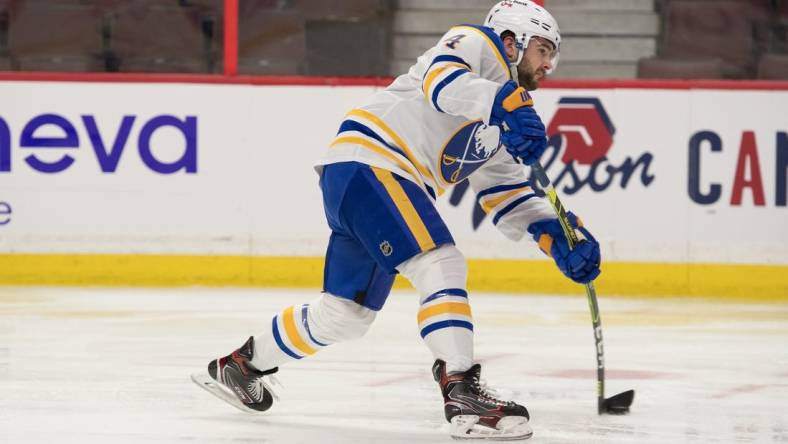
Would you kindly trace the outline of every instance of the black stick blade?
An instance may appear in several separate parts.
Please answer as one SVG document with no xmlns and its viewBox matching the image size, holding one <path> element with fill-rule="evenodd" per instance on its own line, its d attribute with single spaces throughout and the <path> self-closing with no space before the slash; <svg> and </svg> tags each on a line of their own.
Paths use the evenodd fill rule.
<svg viewBox="0 0 788 444">
<path fill-rule="evenodd" d="M 629 390 L 613 396 L 604 400 L 603 405 L 602 413 L 620 415 L 629 413 L 629 409 L 634 399 L 634 390 Z"/>
</svg>

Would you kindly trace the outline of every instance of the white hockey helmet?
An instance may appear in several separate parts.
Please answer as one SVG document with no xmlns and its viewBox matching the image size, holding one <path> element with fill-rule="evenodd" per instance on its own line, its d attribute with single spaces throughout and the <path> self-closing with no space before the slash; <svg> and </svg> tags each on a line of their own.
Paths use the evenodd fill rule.
<svg viewBox="0 0 788 444">
<path fill-rule="evenodd" d="M 518 52 L 518 57 L 515 65 L 519 65 L 530 40 L 534 37 L 541 37 L 551 42 L 554 46 L 555 52 L 551 61 L 552 67 L 548 74 L 554 70 L 558 63 L 561 36 L 557 21 L 553 17 L 547 10 L 530 0 L 503 0 L 492 7 L 486 18 L 484 25 L 494 30 L 499 37 L 505 30 L 514 33 Z"/>
</svg>

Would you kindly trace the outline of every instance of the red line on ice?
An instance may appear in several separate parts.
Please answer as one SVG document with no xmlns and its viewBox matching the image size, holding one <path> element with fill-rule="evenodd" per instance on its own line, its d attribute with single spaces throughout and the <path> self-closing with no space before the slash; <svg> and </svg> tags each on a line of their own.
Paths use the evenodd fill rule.
<svg viewBox="0 0 788 444">
<path fill-rule="evenodd" d="M 772 384 L 747 384 L 734 387 L 725 391 L 721 392 L 711 396 L 712 399 L 721 399 L 726 398 L 740 394 L 754 392 L 762 390 L 776 385 Z"/>
<path fill-rule="evenodd" d="M 409 374 L 404 374 L 400 376 L 393 377 L 371 382 L 365 385 L 368 387 L 377 387 L 391 385 L 410 380 L 417 380 L 423 378 L 423 373 L 411 373 Z M 478 363 L 484 363 L 515 355 L 513 354 L 498 354 L 476 359 Z"/>
<path fill-rule="evenodd" d="M 665 372 L 639 370 L 617 370 L 605 369 L 605 375 L 610 378 L 621 379 L 639 379 L 643 380 L 650 379 L 661 379 L 676 378 L 676 374 Z M 543 373 L 539 373 L 538 376 L 570 379 L 582 379 L 593 378 L 596 373 L 596 369 L 564 369 Z"/>
</svg>

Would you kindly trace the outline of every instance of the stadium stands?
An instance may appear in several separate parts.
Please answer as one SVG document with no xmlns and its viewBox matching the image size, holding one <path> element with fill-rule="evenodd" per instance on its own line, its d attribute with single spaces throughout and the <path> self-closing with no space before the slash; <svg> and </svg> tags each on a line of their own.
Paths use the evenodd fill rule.
<svg viewBox="0 0 788 444">
<path fill-rule="evenodd" d="M 103 70 L 101 29 L 102 19 L 96 8 L 87 2 L 69 1 L 52 2 L 41 0 L 22 1 L 8 3 L 7 46 L 8 54 L 16 68 L 23 71 L 46 70 L 69 71 L 92 71 Z"/>
<path fill-rule="evenodd" d="M 725 77 L 739 78 L 752 77 L 755 64 L 755 43 L 752 19 L 749 11 L 753 5 L 734 0 L 728 1 L 715 0 L 717 1 L 672 1 L 668 3 L 666 29 L 662 51 L 662 55 L 672 59 L 722 59 Z"/>
<path fill-rule="evenodd" d="M 785 78 L 788 28 L 788 0 L 546 0 L 549 8 L 561 25 L 563 36 L 560 67 L 554 78 Z M 92 71 L 218 73 L 223 71 L 223 0 L 0 0 L 0 70 Z M 471 22 L 479 23 L 495 0 L 239 0 L 238 67 L 241 74 L 284 74 L 372 76 L 401 74 L 452 25 Z"/>
<path fill-rule="evenodd" d="M 210 72 L 215 70 L 218 47 L 215 42 L 210 21 L 206 21 L 205 8 L 191 2 L 163 2 L 155 0 L 130 0 L 112 2 L 111 6 L 104 11 L 109 18 L 109 37 L 111 53 L 117 60 L 117 70 L 127 72 Z M 220 1 L 217 7 L 221 7 Z"/>
<path fill-rule="evenodd" d="M 781 33 L 776 8 L 787 3 L 783 0 L 663 0 L 657 3 L 662 11 L 663 33 L 658 57 L 640 60 L 637 77 L 675 78 L 723 78 L 738 79 L 760 77 L 760 66 L 759 57 L 764 53 L 785 51 L 785 31 Z M 772 65 L 774 58 L 770 58 L 764 62 L 769 73 L 782 65 Z"/>
<path fill-rule="evenodd" d="M 546 4 L 560 24 L 563 38 L 560 66 L 554 76 L 558 78 L 631 78 L 636 76 L 638 59 L 655 55 L 659 30 L 659 17 L 654 10 L 654 0 L 547 0 Z M 453 25 L 480 22 L 496 0 L 435 0 L 428 2 L 416 0 L 400 0 L 394 19 L 393 54 L 392 74 L 404 73 L 419 54 L 431 46 Z"/>
<path fill-rule="evenodd" d="M 239 21 L 239 72 L 245 74 L 298 74 L 321 75 L 388 75 L 389 0 L 328 0 L 319 2 L 308 0 L 245 0 L 240 2 Z"/>
<path fill-rule="evenodd" d="M 318 75 L 380 76 L 389 74 L 391 18 L 392 2 L 385 0 L 332 0 L 317 2 L 306 0 L 295 0 L 295 5 L 306 17 L 307 74 Z"/>
<path fill-rule="evenodd" d="M 638 61 L 638 73 L 637 77 L 642 78 L 692 79 L 724 79 L 725 63 L 719 58 L 689 59 L 653 58 L 645 58 Z"/>
<path fill-rule="evenodd" d="M 292 8 L 301 12 L 306 20 L 337 21 L 362 21 L 379 18 L 387 14 L 391 7 L 390 2 L 385 0 L 322 0 L 318 1 L 310 0 L 291 0 L 290 4 Z"/>
<path fill-rule="evenodd" d="M 245 2 L 241 1 L 239 13 L 239 42 L 238 69 L 241 74 L 303 74 L 306 55 L 306 37 L 304 16 L 298 11 L 289 9 L 269 8 L 260 7 L 253 1 Z"/>
<path fill-rule="evenodd" d="M 5 70 L 12 70 L 13 66 L 10 58 L 8 54 L 8 13 L 7 6 L 8 8 L 7 0 L 2 0 L 0 3 L 0 71 Z"/>
<path fill-rule="evenodd" d="M 788 80 L 788 54 L 765 54 L 761 56 L 758 66 L 757 78 L 765 80 Z"/>
<path fill-rule="evenodd" d="M 315 75 L 362 76 L 384 76 L 389 74 L 389 23 L 386 19 L 367 18 L 357 21 L 331 20 L 311 20 L 306 22 L 307 62 L 307 74 Z"/>
</svg>

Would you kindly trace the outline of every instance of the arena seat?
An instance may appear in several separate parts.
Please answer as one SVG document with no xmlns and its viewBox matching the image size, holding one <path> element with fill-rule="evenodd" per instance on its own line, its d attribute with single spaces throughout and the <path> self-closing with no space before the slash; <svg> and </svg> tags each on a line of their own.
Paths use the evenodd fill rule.
<svg viewBox="0 0 788 444">
<path fill-rule="evenodd" d="M 667 4 L 667 21 L 665 25 L 665 37 L 662 54 L 669 58 L 689 59 L 694 58 L 720 58 L 725 64 L 725 76 L 735 78 L 747 77 L 753 75 L 756 47 L 753 35 L 753 6 L 747 2 L 733 0 L 693 1 L 672 1 Z"/>
<path fill-rule="evenodd" d="M 726 3 L 738 3 L 745 6 L 747 10 L 746 15 L 750 18 L 760 18 L 772 15 L 775 11 L 775 9 L 781 0 L 654 0 L 663 4 L 663 7 L 669 3 Z"/>
<path fill-rule="evenodd" d="M 109 9 L 110 23 L 110 46 L 113 54 L 117 59 L 117 70 L 127 72 L 184 72 L 188 73 L 213 71 L 216 58 L 217 46 L 212 35 L 208 35 L 207 30 L 201 18 L 203 13 L 201 9 L 187 2 L 181 4 L 151 0 L 134 0 L 116 3 Z"/>
<path fill-rule="evenodd" d="M 9 20 L 7 8 L 7 3 L 0 2 L 0 54 L 4 54 L 7 50 L 8 44 L 8 22 Z"/>
<path fill-rule="evenodd" d="M 724 77 L 725 64 L 720 58 L 700 59 L 696 58 L 688 59 L 673 59 L 656 57 L 652 58 L 641 59 L 638 63 L 638 78 L 682 79 L 719 79 Z"/>
<path fill-rule="evenodd" d="M 96 8 L 87 2 L 72 1 L 50 2 L 29 0 L 8 3 L 8 17 L 7 46 L 8 54 L 16 61 L 18 70 L 67 71 L 103 71 L 101 25 L 101 16 Z"/>
<path fill-rule="evenodd" d="M 307 54 L 306 74 L 313 75 L 346 76 L 384 76 L 389 74 L 389 64 L 390 60 L 386 29 L 382 19 L 366 19 L 358 21 L 330 20 L 311 20 L 306 22 L 306 32 Z M 352 53 L 352 57 L 347 56 Z"/>
<path fill-rule="evenodd" d="M 765 80 L 788 80 L 788 54 L 765 54 L 761 56 L 758 66 L 757 78 Z"/>
<path fill-rule="evenodd" d="M 545 5 L 560 24 L 562 35 L 561 63 L 553 78 L 635 78 L 638 59 L 656 54 L 657 40 L 660 30 L 659 16 L 655 10 L 655 0 L 546 0 Z M 495 0 L 438 0 L 434 1 L 412 0 L 398 0 L 392 16 L 392 45 L 390 61 L 390 74 L 399 75 L 406 71 L 422 53 L 434 45 L 450 27 L 463 23 L 478 23 L 484 19 Z"/>
<path fill-rule="evenodd" d="M 387 7 L 387 3 L 383 0 L 323 0 L 319 1 L 309 0 L 292 0 L 292 7 L 299 11 L 303 15 L 306 20 L 334 20 L 361 21 L 380 17 Z"/>
<path fill-rule="evenodd" d="M 304 18 L 299 12 L 291 10 L 253 8 L 241 1 L 239 12 L 238 51 L 238 69 L 241 74 L 302 74 L 304 69 L 304 63 L 306 51 Z"/>
</svg>

